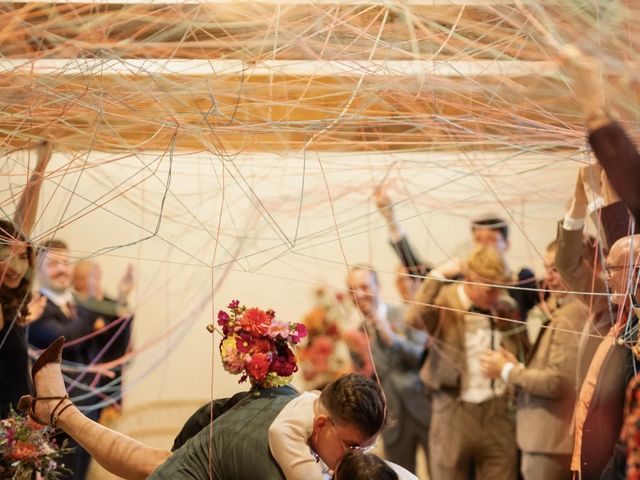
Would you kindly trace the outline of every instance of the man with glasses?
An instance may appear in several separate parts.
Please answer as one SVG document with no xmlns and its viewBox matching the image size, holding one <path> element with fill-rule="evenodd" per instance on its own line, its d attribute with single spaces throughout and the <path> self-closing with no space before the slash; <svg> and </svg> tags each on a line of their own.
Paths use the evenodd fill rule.
<svg viewBox="0 0 640 480">
<path fill-rule="evenodd" d="M 218 400 L 203 406 L 189 419 L 176 439 L 173 456 L 156 470 L 157 478 L 177 478 L 182 468 L 193 469 L 193 458 L 197 457 L 207 463 L 208 455 L 202 458 L 202 452 L 208 452 L 211 445 L 213 478 L 320 480 L 330 475 L 347 451 L 352 450 L 366 451 L 374 447 L 375 440 L 386 420 L 385 400 L 377 383 L 360 375 L 352 374 L 343 376 L 327 385 L 321 393 L 316 391 L 300 394 L 289 386 L 239 393 L 230 399 Z"/>
<path fill-rule="evenodd" d="M 605 262 L 611 302 L 617 307 L 615 322 L 596 350 L 579 393 L 575 416 L 575 437 L 571 468 L 583 480 L 617 478 L 625 478 L 626 451 L 620 439 L 626 388 L 640 367 L 633 351 L 637 350 L 637 336 L 638 320 L 635 302 L 639 292 L 640 235 L 630 235 L 617 240 L 611 248 Z"/>
<path fill-rule="evenodd" d="M 412 326 L 425 328 L 431 336 L 429 352 L 421 372 L 421 379 L 433 390 L 430 438 L 430 471 L 432 480 L 467 480 L 470 466 L 475 466 L 476 480 L 513 480 L 516 476 L 517 457 L 514 418 L 508 407 L 506 386 L 502 380 L 490 378 L 481 371 L 480 359 L 484 351 L 506 349 L 522 361 L 529 349 L 525 326 L 520 322 L 509 321 L 518 316 L 517 305 L 501 286 L 510 276 L 504 256 L 495 248 L 481 245 L 473 251 L 466 261 L 463 282 L 445 282 L 434 271 L 426 278 L 407 312 L 406 321 Z"/>
</svg>

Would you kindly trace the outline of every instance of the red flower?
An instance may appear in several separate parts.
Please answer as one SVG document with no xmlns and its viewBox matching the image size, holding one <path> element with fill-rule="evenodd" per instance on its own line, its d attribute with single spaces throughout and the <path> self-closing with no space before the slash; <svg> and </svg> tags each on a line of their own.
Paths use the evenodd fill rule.
<svg viewBox="0 0 640 480">
<path fill-rule="evenodd" d="M 33 420 L 30 416 L 27 416 L 26 421 L 26 423 L 31 430 L 37 431 L 42 430 L 46 428 L 46 426 L 38 423 Z"/>
<path fill-rule="evenodd" d="M 246 366 L 247 372 L 252 379 L 253 380 L 261 384 L 265 379 L 269 371 L 270 362 L 267 354 L 263 353 L 257 353 L 251 356 L 251 360 Z"/>
<path fill-rule="evenodd" d="M 249 335 L 245 333 L 241 333 L 236 336 L 236 348 L 238 352 L 243 353 L 249 353 L 252 348 L 253 348 L 254 344 L 254 339 Z"/>
<path fill-rule="evenodd" d="M 297 371 L 297 360 L 295 355 L 286 345 L 283 349 L 279 348 L 278 355 L 274 356 L 274 357 L 271 363 L 272 370 L 278 375 L 286 377 L 291 375 Z"/>
<path fill-rule="evenodd" d="M 273 350 L 272 346 L 272 342 L 268 339 L 262 338 L 258 338 L 253 341 L 252 352 L 255 353 L 268 353 Z"/>
<path fill-rule="evenodd" d="M 339 334 L 338 328 L 336 324 L 330 324 L 326 329 L 326 330 L 325 334 L 331 337 L 337 337 Z"/>
<path fill-rule="evenodd" d="M 242 329 L 246 331 L 251 335 L 262 336 L 267 334 L 271 320 L 265 312 L 257 308 L 249 308 L 244 313 L 238 322 Z"/>
</svg>

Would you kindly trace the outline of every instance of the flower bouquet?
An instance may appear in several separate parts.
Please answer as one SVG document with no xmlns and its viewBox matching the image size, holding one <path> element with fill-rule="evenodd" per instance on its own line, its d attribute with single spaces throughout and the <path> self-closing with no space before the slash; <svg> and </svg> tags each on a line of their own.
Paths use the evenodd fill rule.
<svg viewBox="0 0 640 480">
<path fill-rule="evenodd" d="M 354 371 L 348 346 L 344 339 L 344 333 L 339 325 L 348 314 L 347 299 L 340 291 L 334 295 L 323 288 L 315 290 L 316 306 L 304 316 L 303 322 L 307 328 L 308 332 L 306 343 L 299 349 L 300 365 L 307 389 L 321 389 L 326 385 L 342 375 Z"/>
<path fill-rule="evenodd" d="M 241 374 L 239 384 L 249 379 L 252 385 L 265 388 L 283 386 L 291 382 L 294 373 L 298 370 L 297 359 L 292 349 L 307 333 L 305 326 L 299 323 L 276 320 L 275 311 L 240 306 L 239 301 L 235 300 L 228 305 L 229 313 L 221 309 L 218 314 L 218 323 L 222 329 L 223 338 L 220 344 L 220 349 L 223 365 L 226 371 L 233 374 Z"/>
<path fill-rule="evenodd" d="M 50 427 L 43 427 L 35 423 L 29 418 L 12 411 L 8 418 L 0 420 L 0 478 L 25 479 L 30 479 L 33 472 L 37 472 L 42 480 L 54 480 L 71 471 L 58 461 L 63 455 L 72 451 L 63 444 L 60 449 L 53 438 L 54 429 Z"/>
</svg>

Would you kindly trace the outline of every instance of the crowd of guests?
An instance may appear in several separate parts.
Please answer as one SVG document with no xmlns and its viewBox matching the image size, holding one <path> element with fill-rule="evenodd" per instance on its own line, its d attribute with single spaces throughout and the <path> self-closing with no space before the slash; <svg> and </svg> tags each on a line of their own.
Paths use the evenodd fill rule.
<svg viewBox="0 0 640 480">
<path fill-rule="evenodd" d="M 350 360 L 339 363 L 341 374 L 315 385 L 323 391 L 300 393 L 288 385 L 250 391 L 203 405 L 185 425 L 171 451 L 155 449 L 105 428 L 96 421 L 107 397 L 119 398 L 119 379 L 103 379 L 90 368 L 94 363 L 123 356 L 128 345 L 131 320 L 126 301 L 133 285 L 130 269 L 124 276 L 117 299 L 103 295 L 97 263 L 77 262 L 75 280 L 68 246 L 56 237 L 35 248 L 30 239 L 42 177 L 52 150 L 44 144 L 13 221 L 0 224 L 0 268 L 2 272 L 1 403 L 3 415 L 25 393 L 32 416 L 56 424 L 78 444 L 72 465 L 77 478 L 83 478 L 90 456 L 122 478 L 269 478 L 280 479 L 413 478 L 417 448 L 427 453 L 429 474 L 433 480 L 619 479 L 639 474 L 640 382 L 637 375 L 640 350 L 637 344 L 640 236 L 634 232 L 640 211 L 640 157 L 631 141 L 602 105 L 602 93 L 583 57 L 567 49 L 564 65 L 584 105 L 591 146 L 599 163 L 580 169 L 569 209 L 544 251 L 545 276 L 538 279 L 530 268 L 513 273 L 506 258 L 509 247 L 508 223 L 497 216 L 473 220 L 470 230 L 474 246 L 467 257 L 435 265 L 420 259 L 394 213 L 394 204 L 384 187 L 376 192 L 377 205 L 388 224 L 391 244 L 400 261 L 398 286 L 405 302 L 402 308 L 384 303 L 377 274 L 371 265 L 351 265 L 346 281 L 356 315 L 334 327 L 333 336 L 345 340 Z M 27 342 L 40 349 L 50 344 L 28 375 Z M 381 433 L 386 461 L 367 453 Z M 583 233 L 589 214 L 597 225 L 597 239 Z M 37 275 L 40 296 L 30 294 Z M 66 385 L 61 372 L 62 361 L 68 372 Z"/>
<path fill-rule="evenodd" d="M 403 266 L 398 269 L 398 289 L 405 302 L 401 308 L 383 302 L 377 273 L 371 265 L 351 265 L 346 283 L 356 315 L 349 316 L 345 307 L 331 313 L 334 346 L 342 339 L 349 346 L 352 370 L 378 380 L 385 394 L 390 421 L 382 433 L 385 458 L 415 472 L 418 446 L 427 454 L 429 475 L 433 479 L 571 479 L 625 478 L 626 448 L 622 433 L 625 391 L 639 369 L 634 347 L 637 341 L 637 315 L 634 310 L 640 260 L 640 235 L 632 233 L 636 222 L 598 164 L 581 168 L 568 212 L 558 225 L 557 236 L 544 248 L 544 276 L 537 280 L 530 269 L 521 269 L 514 275 L 505 257 L 509 247 L 508 224 L 499 217 L 483 218 L 470 223 L 474 247 L 466 259 L 451 259 L 439 266 L 420 260 L 395 216 L 391 199 L 384 188 L 376 192 L 377 205 L 388 224 L 391 244 Z M 591 213 L 600 234 L 598 239 L 584 233 L 585 219 Z M 360 359 L 365 350 L 373 361 L 370 368 Z M 368 349 L 349 338 L 364 337 Z M 305 349 L 313 349 L 313 336 Z M 628 427 L 636 433 L 640 424 Z M 346 362 L 340 363 L 341 374 Z"/>
<path fill-rule="evenodd" d="M 351 266 L 346 284 L 361 322 L 342 321 L 342 337 L 350 338 L 354 329 L 365 332 L 375 374 L 362 370 L 359 349 L 351 347 L 352 369 L 379 379 L 387 400 L 391 421 L 382 434 L 385 457 L 415 472 L 415 456 L 418 445 L 427 453 L 429 474 L 433 480 L 470 479 L 611 479 L 640 477 L 640 432 L 640 381 L 637 376 L 640 350 L 637 345 L 640 241 L 636 224 L 640 210 L 640 156 L 628 136 L 603 105 L 603 92 L 594 68 L 580 53 L 569 49 L 563 52 L 565 68 L 584 107 L 590 143 L 598 162 L 580 168 L 569 208 L 558 225 L 557 236 L 543 249 L 545 274 L 537 280 L 531 269 L 523 268 L 514 274 L 505 257 L 509 248 L 508 223 L 496 216 L 477 219 L 470 224 L 474 247 L 466 259 L 451 258 L 440 266 L 421 260 L 396 217 L 393 202 L 383 185 L 375 194 L 377 205 L 388 225 L 390 242 L 400 261 L 397 285 L 405 304 L 402 310 L 381 301 L 377 273 L 372 265 Z M 592 219 L 598 233 L 597 238 L 584 233 L 587 217 Z"/>
</svg>

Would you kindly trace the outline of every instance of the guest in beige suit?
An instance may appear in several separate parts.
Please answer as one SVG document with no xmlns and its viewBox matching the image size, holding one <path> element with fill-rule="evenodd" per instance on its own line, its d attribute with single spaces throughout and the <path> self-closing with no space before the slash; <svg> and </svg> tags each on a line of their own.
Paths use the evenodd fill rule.
<svg viewBox="0 0 640 480">
<path fill-rule="evenodd" d="M 525 480 L 569 480 L 571 476 L 570 466 L 573 441 L 571 424 L 576 395 L 576 360 L 579 336 L 587 316 L 587 308 L 576 299 L 562 292 L 563 284 L 555 268 L 556 241 L 547 247 L 545 258 L 545 288 L 550 291 L 549 296 L 531 311 L 530 316 L 541 312 L 545 317 L 525 365 L 520 363 L 508 352 L 485 351 L 481 359 L 482 371 L 491 378 L 499 378 L 516 387 L 518 396 L 516 422 L 517 443 L 522 452 L 521 472 Z"/>
<path fill-rule="evenodd" d="M 517 317 L 517 305 L 500 286 L 510 275 L 502 253 L 491 247 L 484 246 L 475 248 L 466 263 L 463 282 L 448 283 L 436 269 L 422 283 L 405 319 L 410 325 L 427 330 L 431 337 L 428 355 L 421 371 L 421 379 L 433 390 L 431 427 L 429 436 L 431 476 L 432 480 L 467 480 L 470 465 L 475 465 L 476 480 L 513 480 L 516 476 L 515 421 L 509 410 L 505 384 L 499 379 L 491 379 L 480 371 L 479 358 L 485 349 L 499 350 L 504 347 L 513 354 L 523 356 L 528 345 L 526 330 L 521 323 L 508 321 Z"/>
</svg>

